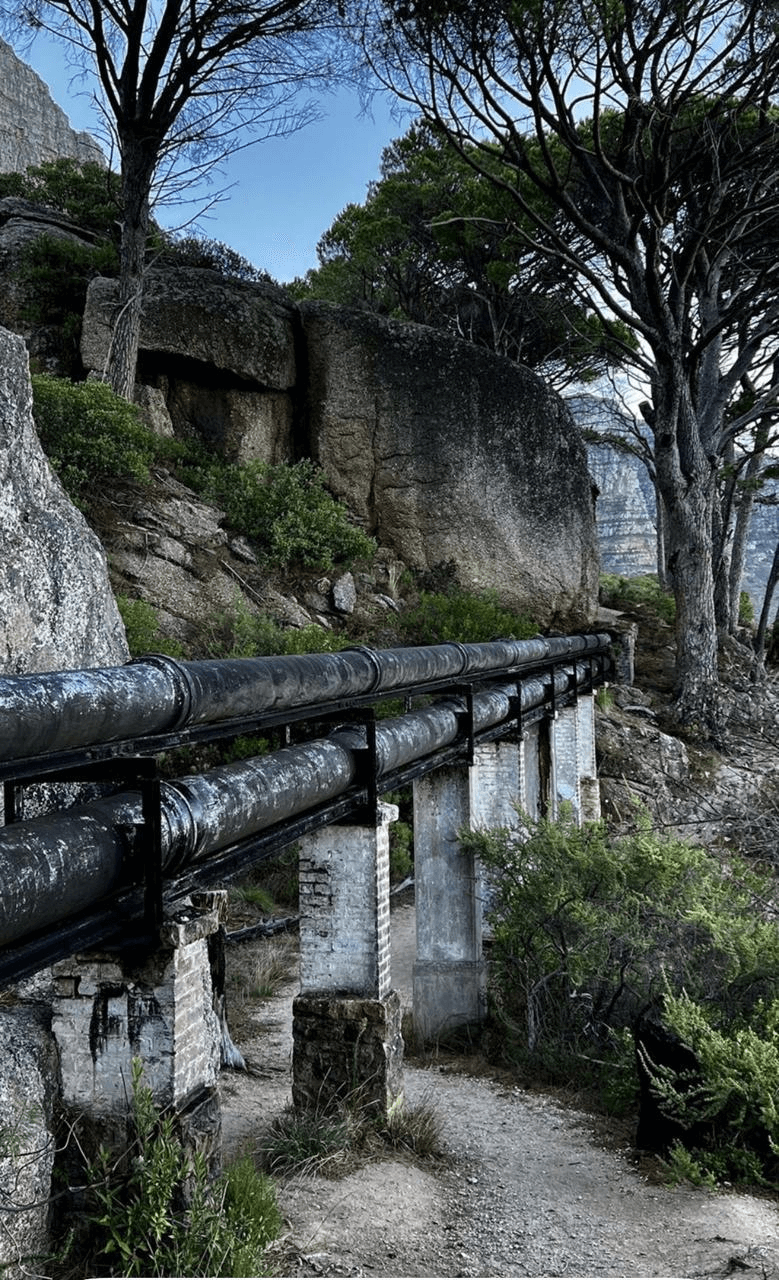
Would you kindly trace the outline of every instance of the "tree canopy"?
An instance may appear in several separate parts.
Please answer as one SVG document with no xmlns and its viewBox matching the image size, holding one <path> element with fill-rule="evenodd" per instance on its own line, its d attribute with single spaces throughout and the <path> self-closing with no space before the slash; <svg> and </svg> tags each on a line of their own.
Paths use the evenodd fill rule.
<svg viewBox="0 0 779 1280">
<path fill-rule="evenodd" d="M 765 0 L 616 0 L 594 0 L 583 8 L 566 0 L 492 0 L 476 7 L 457 0 L 369 0 L 363 38 L 373 65 L 388 84 L 515 205 L 517 232 L 571 280 L 581 306 L 596 313 L 604 325 L 619 320 L 639 341 L 624 353 L 644 386 L 657 483 L 666 519 L 666 563 L 676 593 L 677 709 L 681 719 L 718 732 L 716 585 L 729 543 L 718 487 L 734 441 L 753 433 L 758 450 L 777 412 L 777 210 L 779 206 L 779 44 L 776 7 Z M 502 172 L 493 170 L 497 148 Z"/>
<path fill-rule="evenodd" d="M 547 377 L 559 384 L 596 377 L 620 353 L 593 313 L 587 314 L 573 298 L 566 276 L 551 266 L 516 230 L 517 210 L 509 196 L 454 150 L 439 132 L 420 122 L 383 150 L 379 180 L 370 184 L 364 204 L 348 204 L 321 238 L 317 248 L 320 266 L 292 287 L 297 296 L 321 298 L 444 329 L 532 367 L 542 366 Z M 622 341 L 631 341 L 623 326 L 614 325 Z M 495 156 L 495 172 L 500 173 L 500 156 Z"/>
<path fill-rule="evenodd" d="M 87 0 L 32 0 L 23 7 L 0 2 L 0 22 L 10 31 L 45 29 L 68 46 L 77 64 L 89 72 L 119 163 L 121 220 L 120 291 L 109 373 L 114 391 L 132 399 L 140 322 L 145 258 L 152 206 L 163 191 L 169 198 L 178 196 L 194 178 L 210 173 L 220 160 L 252 138 L 282 134 L 300 127 L 317 114 L 310 100 L 300 97 L 301 89 L 334 76 L 338 49 L 331 38 L 340 19 L 338 6 L 327 0 L 265 0 L 260 5 L 237 0 L 121 0 L 104 5 Z"/>
</svg>

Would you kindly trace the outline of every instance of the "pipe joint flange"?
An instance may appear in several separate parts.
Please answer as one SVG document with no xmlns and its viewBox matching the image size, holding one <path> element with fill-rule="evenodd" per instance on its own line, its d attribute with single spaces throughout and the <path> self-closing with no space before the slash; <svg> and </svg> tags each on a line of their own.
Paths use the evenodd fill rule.
<svg viewBox="0 0 779 1280">
<path fill-rule="evenodd" d="M 471 655 L 468 646 L 460 642 L 454 641 L 449 641 L 448 647 L 457 651 L 461 658 L 461 666 L 457 674 L 461 676 L 467 674 L 471 666 Z"/>
<path fill-rule="evenodd" d="M 185 726 L 189 721 L 196 695 L 194 683 L 185 666 L 175 659 L 165 654 L 149 653 L 130 660 L 133 665 L 146 663 L 159 669 L 172 678 L 180 705 L 174 723 L 167 725 L 167 731 L 175 731 Z"/>
<path fill-rule="evenodd" d="M 364 691 L 369 694 L 377 691 L 382 681 L 384 673 L 380 659 L 376 651 L 369 646 L 361 645 L 349 646 L 340 652 L 345 653 L 357 653 L 365 656 L 368 660 L 373 672 L 373 677 L 371 685 Z"/>
</svg>

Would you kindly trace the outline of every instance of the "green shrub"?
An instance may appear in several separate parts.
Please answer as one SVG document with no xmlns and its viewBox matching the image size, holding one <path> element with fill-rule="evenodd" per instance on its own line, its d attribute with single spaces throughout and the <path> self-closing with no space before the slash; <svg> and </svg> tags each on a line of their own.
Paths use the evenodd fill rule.
<svg viewBox="0 0 779 1280">
<path fill-rule="evenodd" d="M 84 509 L 88 509 L 104 480 L 121 477 L 148 483 L 150 466 L 159 455 L 160 441 L 142 422 L 138 410 L 114 394 L 108 386 L 98 382 L 75 383 L 41 374 L 32 377 L 34 419 L 42 446 L 72 500 Z"/>
<path fill-rule="evenodd" d="M 675 618 L 675 602 L 672 594 L 665 591 L 660 587 L 656 575 L 648 575 L 629 578 L 614 574 L 602 574 L 600 580 L 600 598 L 603 605 L 613 608 L 627 608 L 644 607 L 655 613 L 662 621 L 672 624 Z"/>
<path fill-rule="evenodd" d="M 112 241 L 117 245 L 119 241 L 120 181 L 119 175 L 93 161 L 80 162 L 70 158 L 59 158 L 26 169 L 24 173 L 0 174 L 0 197 L 15 196 L 50 206 L 70 217 L 80 228 L 92 232 L 101 239 Z"/>
<path fill-rule="evenodd" d="M 89 1169 L 89 1182 L 94 1208 L 91 1218 L 95 1232 L 95 1265 L 89 1272 L 123 1276 L 241 1276 L 262 1274 L 262 1252 L 279 1231 L 281 1221 L 272 1184 L 245 1158 L 226 1170 L 216 1182 L 210 1179 L 203 1155 L 188 1156 L 175 1135 L 172 1116 L 160 1112 L 143 1080 L 141 1064 L 133 1061 L 132 1104 L 133 1148 L 117 1161 L 103 1149 Z"/>
<path fill-rule="evenodd" d="M 47 325 L 56 332 L 57 354 L 62 366 L 75 376 L 81 370 L 80 347 L 81 328 L 89 281 L 99 275 L 115 275 L 118 269 L 118 256 L 115 246 L 108 241 L 92 246 L 44 233 L 25 247 L 16 275 L 25 286 L 29 300 L 24 310 L 25 318 L 34 325 Z"/>
<path fill-rule="evenodd" d="M 220 463 L 204 464 L 188 469 L 186 480 L 207 498 L 223 508 L 230 524 L 253 540 L 269 562 L 278 567 L 296 565 L 325 572 L 338 563 L 373 556 L 376 544 L 361 530 L 350 523 L 346 509 L 326 490 L 323 472 L 310 460 L 304 459 L 297 463 L 272 465 L 257 461 L 244 465 Z"/>
<path fill-rule="evenodd" d="M 523 832 L 463 833 L 463 845 L 474 851 L 499 880 L 501 896 L 491 918 L 494 935 L 490 999 L 508 1052 L 526 1071 L 558 1082 L 587 1081 L 624 1105 L 633 1096 L 635 1084 L 631 1029 L 638 1012 L 682 994 L 714 1012 L 723 1025 L 748 1024 L 759 999 L 779 996 L 779 930 L 763 917 L 762 904 L 771 898 L 772 881 L 733 859 L 727 869 L 713 856 L 682 841 L 652 832 L 647 815 L 639 815 L 633 833 L 616 836 L 598 822 L 578 828 L 569 815 L 556 822 L 523 820 Z"/>
<path fill-rule="evenodd" d="M 739 600 L 739 610 L 738 621 L 741 626 L 751 626 L 755 621 L 754 606 L 749 593 L 741 590 Z"/>
<path fill-rule="evenodd" d="M 179 268 L 210 269 L 218 272 L 227 278 L 243 281 L 272 283 L 271 278 L 267 273 L 258 268 L 225 243 L 199 235 L 175 236 L 168 232 L 158 232 L 152 243 L 155 266 Z"/>
<path fill-rule="evenodd" d="M 116 600 L 125 628 L 126 637 L 131 656 L 135 657 L 150 653 L 164 653 L 175 658 L 185 657 L 183 646 L 176 640 L 166 636 L 161 632 L 156 611 L 148 602 L 119 595 Z"/>
<path fill-rule="evenodd" d="M 314 623 L 301 627 L 282 627 L 263 614 L 252 614 L 239 598 L 233 608 L 213 620 L 203 639 L 203 649 L 209 657 L 245 657 L 304 654 L 322 652 L 335 652 L 351 643 L 348 637 Z"/>
<path fill-rule="evenodd" d="M 526 616 L 517 614 L 502 606 L 496 592 L 470 593 L 456 586 L 447 591 L 438 593 L 422 591 L 418 603 L 402 615 L 401 623 L 404 639 L 411 644 L 433 644 L 454 641 L 465 643 L 476 643 L 502 637 L 521 639 L 537 634 L 537 625 Z"/>
<path fill-rule="evenodd" d="M 664 1020 L 694 1053 L 701 1071 L 693 1084 L 662 1067 L 652 1069 L 653 1089 L 661 1100 L 663 1112 L 681 1124 L 692 1136 L 685 1143 L 678 1142 L 671 1154 L 671 1176 L 695 1182 L 750 1182 L 779 1187 L 779 999 L 758 1000 L 745 1011 L 724 1011 L 713 1002 L 697 1003 L 683 990 L 677 994 L 669 993 L 664 1000 Z M 775 989 L 778 981 L 772 976 L 771 986 Z"/>
</svg>

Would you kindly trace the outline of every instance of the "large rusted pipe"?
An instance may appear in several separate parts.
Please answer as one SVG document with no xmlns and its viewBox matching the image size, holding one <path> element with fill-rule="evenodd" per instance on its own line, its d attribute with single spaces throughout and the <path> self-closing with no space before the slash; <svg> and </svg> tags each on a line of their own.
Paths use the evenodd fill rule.
<svg viewBox="0 0 779 1280">
<path fill-rule="evenodd" d="M 242 718 L 289 711 L 360 697 L 381 696 L 418 685 L 476 676 L 489 677 L 491 672 L 606 651 L 611 640 L 607 634 L 595 633 L 590 635 L 497 641 L 472 645 L 449 644 L 382 650 L 357 649 L 328 654 L 184 662 L 156 655 L 120 667 L 0 677 L 0 763 L 155 735 Z"/>
<path fill-rule="evenodd" d="M 339 796 L 357 780 L 358 750 L 365 746 L 365 730 L 345 727 L 324 738 L 161 784 L 162 861 L 168 877 L 252 835 Z M 142 821 L 141 796 L 129 791 L 60 813 L 46 815 L 0 829 L 0 945 L 5 945 L 87 908 L 129 880 L 127 862 L 134 848 L 133 831 Z M 461 731 L 460 719 L 466 708 L 465 699 L 451 697 L 376 725 L 376 751 L 378 779 L 455 742 Z M 473 728 L 478 732 L 505 722 L 516 712 L 512 702 L 518 691 L 523 712 L 546 702 L 550 678 L 532 678 L 491 687 L 473 695 Z M 584 663 L 554 672 L 555 691 L 560 696 L 590 675 Z"/>
</svg>

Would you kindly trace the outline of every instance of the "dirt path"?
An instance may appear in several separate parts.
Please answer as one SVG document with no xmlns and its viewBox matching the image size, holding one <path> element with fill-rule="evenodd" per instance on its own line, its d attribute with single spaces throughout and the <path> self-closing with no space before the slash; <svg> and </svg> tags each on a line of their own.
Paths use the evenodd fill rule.
<svg viewBox="0 0 779 1280">
<path fill-rule="evenodd" d="M 435 1064 L 405 1066 L 407 1103 L 431 1102 L 441 1116 L 448 1163 L 427 1170 L 398 1158 L 369 1164 L 343 1178 L 297 1177 L 280 1184 L 280 1200 L 288 1225 L 273 1262 L 277 1274 L 301 1276 L 516 1276 L 725 1277 L 739 1274 L 759 1280 L 779 1280 L 779 1201 L 749 1196 L 653 1185 L 630 1162 L 630 1153 L 600 1146 L 587 1116 L 561 1107 L 553 1100 Z M 250 1037 L 240 1042 L 253 1074 L 223 1074 L 225 1154 L 258 1145 L 264 1128 L 290 1100 L 291 1002 L 298 985 L 292 982 L 280 996 L 258 1007 Z M 413 938 L 413 908 L 393 912 L 393 984 L 409 1004 Z"/>
</svg>

